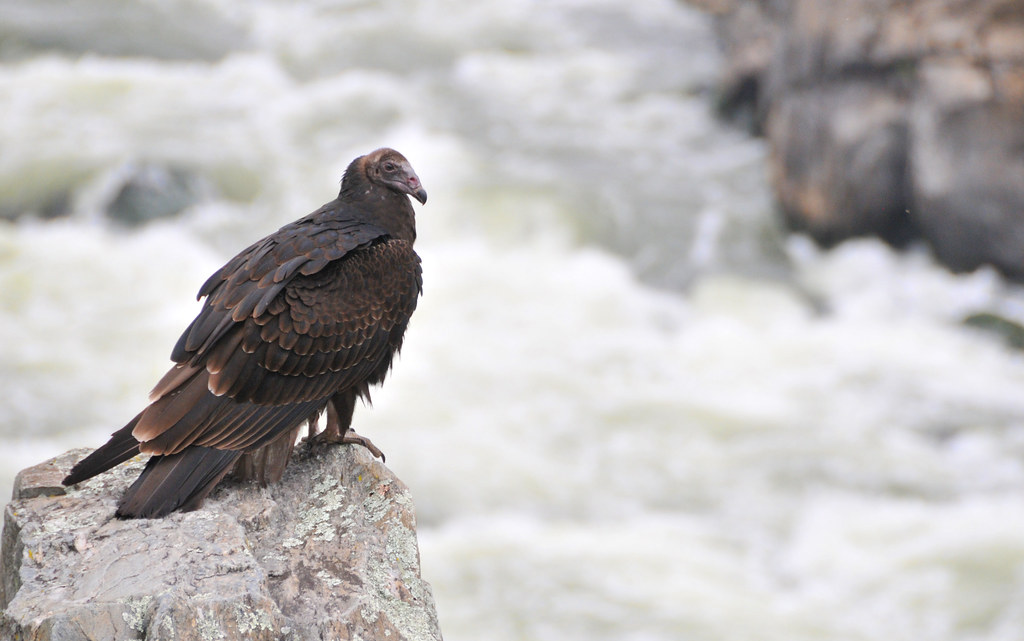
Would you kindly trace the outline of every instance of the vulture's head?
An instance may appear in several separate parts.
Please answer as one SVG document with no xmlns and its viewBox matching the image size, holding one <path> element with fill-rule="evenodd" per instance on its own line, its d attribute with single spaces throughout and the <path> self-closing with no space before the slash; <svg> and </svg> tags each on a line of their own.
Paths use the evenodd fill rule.
<svg viewBox="0 0 1024 641">
<path fill-rule="evenodd" d="M 367 177 L 370 181 L 411 196 L 424 205 L 427 200 L 427 195 L 417 175 L 406 158 L 398 152 L 389 148 L 381 148 L 365 156 L 363 166 Z"/>
</svg>

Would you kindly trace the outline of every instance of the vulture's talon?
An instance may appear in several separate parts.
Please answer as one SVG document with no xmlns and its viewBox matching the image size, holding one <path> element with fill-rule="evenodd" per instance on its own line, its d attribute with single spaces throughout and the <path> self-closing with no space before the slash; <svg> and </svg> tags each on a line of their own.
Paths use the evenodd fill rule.
<svg viewBox="0 0 1024 641">
<path fill-rule="evenodd" d="M 316 446 L 330 444 L 346 444 L 359 445 L 364 447 L 375 457 L 385 462 L 385 456 L 381 449 L 374 444 L 370 439 L 357 433 L 349 427 L 343 435 L 338 436 L 336 431 L 327 429 L 311 437 L 307 437 L 302 440 L 309 443 L 312 446 Z"/>
</svg>

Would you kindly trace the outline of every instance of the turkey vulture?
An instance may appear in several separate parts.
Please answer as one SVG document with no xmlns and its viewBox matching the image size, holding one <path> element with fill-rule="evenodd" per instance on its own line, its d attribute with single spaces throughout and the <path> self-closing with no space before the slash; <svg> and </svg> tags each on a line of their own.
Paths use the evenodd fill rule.
<svg viewBox="0 0 1024 641">
<path fill-rule="evenodd" d="M 75 465 L 62 483 L 71 485 L 108 470 L 139 453 L 152 455 L 140 476 L 126 492 L 116 512 L 121 518 L 158 518 L 177 510 L 197 509 L 216 484 L 232 470 L 239 478 L 273 482 L 281 478 L 302 423 L 308 423 L 311 441 L 365 444 L 376 456 L 383 456 L 369 441 L 351 431 L 350 424 L 356 397 L 368 398 L 370 386 L 382 383 L 401 344 L 422 287 L 420 261 L 413 248 L 416 233 L 413 207 L 407 195 L 425 204 L 427 195 L 409 162 L 399 152 L 384 148 L 353 160 L 344 173 L 338 198 L 243 250 L 215 273 L 200 287 L 198 298 L 206 297 L 200 312 L 175 345 L 171 357 L 175 364 L 150 394 L 151 404 L 110 438 L 108 442 Z M 326 407 L 327 427 L 316 435 L 314 425 Z"/>
</svg>

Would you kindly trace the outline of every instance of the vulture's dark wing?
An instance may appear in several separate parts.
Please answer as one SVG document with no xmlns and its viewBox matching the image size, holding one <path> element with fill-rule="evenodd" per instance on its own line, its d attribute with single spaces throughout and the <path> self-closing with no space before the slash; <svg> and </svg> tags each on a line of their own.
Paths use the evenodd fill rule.
<svg viewBox="0 0 1024 641">
<path fill-rule="evenodd" d="M 290 248 L 285 242 L 258 243 L 228 264 L 201 290 L 209 292 L 203 310 L 178 343 L 173 356 L 180 362 L 153 390 L 158 399 L 142 414 L 132 433 L 141 443 L 143 453 L 171 454 L 191 445 L 251 451 L 303 420 L 294 413 L 309 412 L 339 390 L 382 380 L 416 305 L 421 286 L 420 262 L 409 243 L 382 235 L 357 245 L 368 233 L 362 230 L 351 240 L 335 231 L 326 236 L 332 246 L 306 244 L 307 236 L 294 236 L 303 242 Z M 339 253 L 348 241 L 355 245 L 336 258 L 324 258 Z M 326 231 L 313 235 L 323 239 Z"/>
<path fill-rule="evenodd" d="M 323 213 L 331 211 L 326 207 L 284 227 L 241 252 L 216 272 L 201 286 L 197 298 L 207 297 L 203 309 L 182 335 L 172 351 L 171 359 L 180 364 L 198 364 L 234 324 L 249 317 L 262 315 L 273 300 L 296 276 L 308 276 L 318 273 L 331 262 L 338 260 L 354 249 L 386 236 L 386 232 L 378 227 L 361 223 L 323 219 Z"/>
</svg>

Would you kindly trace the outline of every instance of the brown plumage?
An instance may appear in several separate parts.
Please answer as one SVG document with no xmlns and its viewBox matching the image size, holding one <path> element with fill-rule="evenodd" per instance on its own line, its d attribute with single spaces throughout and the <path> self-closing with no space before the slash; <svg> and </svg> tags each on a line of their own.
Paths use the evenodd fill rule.
<svg viewBox="0 0 1024 641">
<path fill-rule="evenodd" d="M 380 457 L 379 449 L 349 429 L 356 397 L 368 398 L 369 387 L 383 382 L 415 308 L 422 284 L 419 258 L 412 248 L 416 235 L 413 209 L 407 195 L 426 203 L 426 194 L 408 161 L 393 149 L 380 149 L 352 161 L 345 173 L 338 198 L 243 250 L 201 285 L 198 298 L 206 297 L 201 311 L 177 342 L 170 357 L 176 363 L 151 392 L 151 404 L 101 447 L 75 465 L 63 482 L 70 485 L 92 477 L 140 453 L 152 454 L 143 472 L 123 497 L 116 514 L 125 518 L 157 518 L 179 509 L 194 509 L 231 469 L 241 478 L 272 482 L 281 477 L 302 424 L 308 422 L 311 429 L 324 409 L 328 409 L 327 429 L 311 438 L 322 441 L 360 443 Z"/>
</svg>

